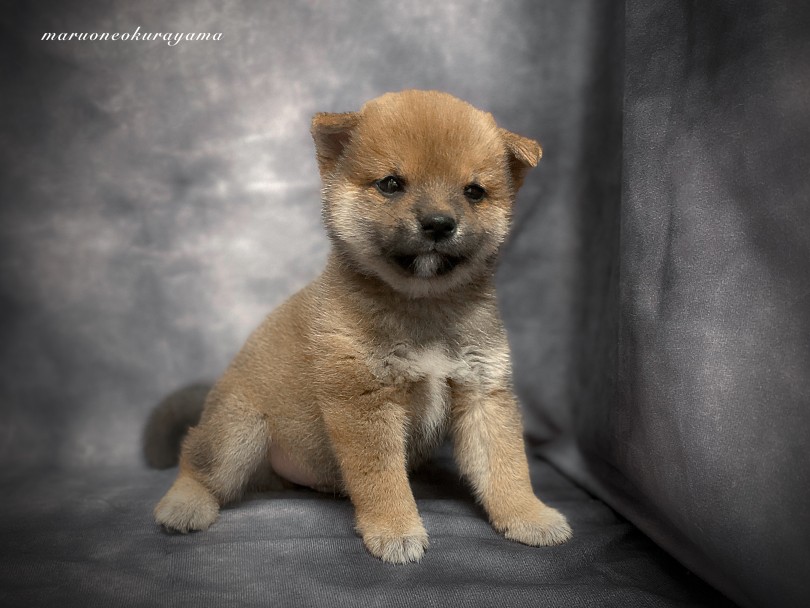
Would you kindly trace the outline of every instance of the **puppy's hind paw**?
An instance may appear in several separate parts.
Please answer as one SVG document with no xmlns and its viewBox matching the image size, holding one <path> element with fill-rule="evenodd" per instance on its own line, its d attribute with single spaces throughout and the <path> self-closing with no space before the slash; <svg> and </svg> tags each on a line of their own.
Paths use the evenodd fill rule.
<svg viewBox="0 0 810 608">
<path fill-rule="evenodd" d="M 187 533 L 192 531 L 205 530 L 216 520 L 219 510 L 218 502 L 212 494 L 202 485 L 190 478 L 179 478 L 155 508 L 154 513 L 155 520 L 167 530 L 173 532 Z"/>
<path fill-rule="evenodd" d="M 544 506 L 542 510 L 529 518 L 516 519 L 507 523 L 501 530 L 506 538 L 524 544 L 534 546 L 550 546 L 562 544 L 569 540 L 573 534 L 571 528 L 566 519 L 562 514 L 554 509 Z"/>
</svg>

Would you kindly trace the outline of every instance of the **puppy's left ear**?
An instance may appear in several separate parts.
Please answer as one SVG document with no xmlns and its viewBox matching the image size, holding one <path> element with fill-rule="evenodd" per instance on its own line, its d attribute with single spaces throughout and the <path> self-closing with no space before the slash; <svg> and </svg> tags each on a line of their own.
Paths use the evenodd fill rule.
<svg viewBox="0 0 810 608">
<path fill-rule="evenodd" d="M 500 129 L 501 135 L 504 141 L 508 157 L 509 166 L 515 191 L 520 188 L 524 180 L 526 172 L 531 168 L 536 166 L 542 155 L 542 148 L 536 141 L 521 136 L 504 129 Z"/>
<path fill-rule="evenodd" d="M 350 140 L 352 132 L 359 122 L 359 113 L 318 113 L 313 117 L 311 125 L 311 132 L 316 148 L 316 155 L 321 175 L 325 178 L 333 172 L 338 161 L 346 146 Z"/>
</svg>

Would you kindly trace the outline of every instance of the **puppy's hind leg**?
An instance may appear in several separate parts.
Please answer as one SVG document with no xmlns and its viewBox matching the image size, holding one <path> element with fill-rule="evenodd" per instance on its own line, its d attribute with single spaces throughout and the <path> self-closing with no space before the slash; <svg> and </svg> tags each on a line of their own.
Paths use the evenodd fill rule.
<svg viewBox="0 0 810 608">
<path fill-rule="evenodd" d="M 220 506 L 238 499 L 260 466 L 268 464 L 269 435 L 266 415 L 232 396 L 219 402 L 209 403 L 199 425 L 191 429 L 183 444 L 178 478 L 153 511 L 156 521 L 170 531 L 185 532 L 207 529 L 217 518 Z"/>
</svg>

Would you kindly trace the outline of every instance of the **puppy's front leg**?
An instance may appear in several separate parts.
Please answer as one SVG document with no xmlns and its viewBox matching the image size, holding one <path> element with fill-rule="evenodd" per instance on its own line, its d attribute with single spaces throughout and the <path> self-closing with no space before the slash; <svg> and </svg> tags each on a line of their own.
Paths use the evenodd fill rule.
<svg viewBox="0 0 810 608">
<path fill-rule="evenodd" d="M 406 471 L 405 441 L 406 424 L 405 409 L 399 404 L 404 389 L 391 386 L 382 386 L 368 377 L 359 377 L 345 369 L 338 397 L 333 396 L 325 401 L 322 411 L 332 444 L 340 466 L 344 485 L 355 508 L 356 525 L 366 547 L 375 556 L 389 563 L 405 563 L 420 560 L 428 544 L 428 537 L 418 513 Z"/>
<path fill-rule="evenodd" d="M 562 514 L 546 505 L 535 496 L 532 490 L 524 447 L 518 406 L 510 390 L 502 388 L 487 391 L 481 388 L 453 385 L 453 423 L 452 428 L 456 458 L 462 472 L 469 480 L 476 495 L 483 505 L 494 528 L 510 539 L 533 546 L 562 544 L 572 536 L 571 528 Z"/>
</svg>

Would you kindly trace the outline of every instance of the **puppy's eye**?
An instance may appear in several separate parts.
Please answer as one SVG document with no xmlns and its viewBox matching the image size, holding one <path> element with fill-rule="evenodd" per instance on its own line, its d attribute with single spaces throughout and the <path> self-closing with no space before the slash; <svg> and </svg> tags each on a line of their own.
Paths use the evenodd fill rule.
<svg viewBox="0 0 810 608">
<path fill-rule="evenodd" d="M 375 185 L 382 194 L 389 197 L 404 190 L 403 181 L 398 177 L 393 175 L 389 175 L 375 182 Z"/>
<path fill-rule="evenodd" d="M 483 187 L 477 184 L 468 184 L 464 189 L 464 195 L 469 201 L 474 202 L 479 202 L 486 196 L 486 192 Z"/>
</svg>

